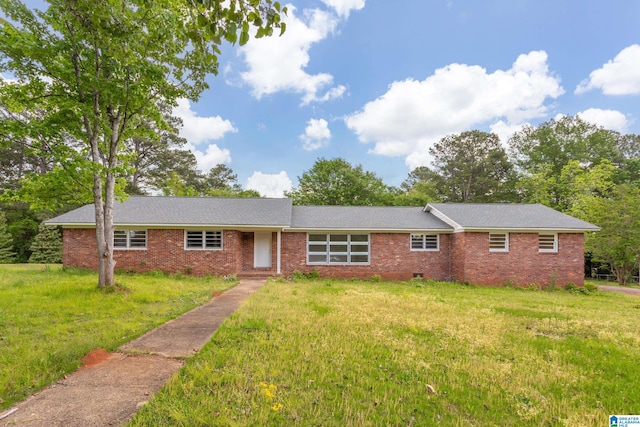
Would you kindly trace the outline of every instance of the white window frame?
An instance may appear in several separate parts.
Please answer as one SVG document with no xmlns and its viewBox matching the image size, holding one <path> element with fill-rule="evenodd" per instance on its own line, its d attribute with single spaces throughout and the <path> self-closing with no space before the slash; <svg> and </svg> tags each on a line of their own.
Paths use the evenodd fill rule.
<svg viewBox="0 0 640 427">
<path fill-rule="evenodd" d="M 558 251 L 558 234 L 556 233 L 539 233 L 538 236 L 538 244 L 539 252 L 546 253 L 557 253 Z M 553 247 L 551 248 L 543 248 L 541 244 L 541 236 L 553 236 Z"/>
<path fill-rule="evenodd" d="M 371 241 L 369 233 L 307 233 L 307 265 L 369 265 L 371 256 Z M 339 252 L 331 252 L 331 244 L 336 245 L 346 245 L 348 250 Z M 352 252 L 352 246 L 364 246 L 365 242 L 367 247 L 367 252 Z M 310 235 L 325 235 L 325 241 L 310 241 Z M 351 261 L 354 255 L 358 256 L 367 255 L 367 262 Z M 310 251 L 310 245 L 317 246 L 325 246 L 324 251 Z M 316 256 L 325 255 L 324 261 L 311 261 L 310 257 L 314 255 Z M 352 236 L 367 236 L 367 241 L 352 241 Z M 332 261 L 331 256 L 346 256 L 347 261 Z M 331 236 L 346 236 L 346 241 L 336 240 L 331 241 Z"/>
<path fill-rule="evenodd" d="M 435 233 L 433 234 L 428 234 L 424 233 L 420 234 L 415 233 L 410 235 L 410 251 L 433 251 L 435 252 L 440 250 L 439 246 L 440 240 L 440 235 Z M 426 244 L 427 242 L 427 237 L 434 237 L 435 235 L 435 239 L 436 247 L 434 248 L 428 248 Z M 414 248 L 414 241 L 416 242 L 418 241 L 413 238 L 421 237 L 421 248 Z"/>
<path fill-rule="evenodd" d="M 492 252 L 508 252 L 509 250 L 509 233 L 505 232 L 495 232 L 491 233 L 491 231 L 488 236 L 489 244 L 489 251 Z M 492 243 L 492 236 L 504 236 L 504 247 L 494 248 L 491 247 Z"/>
<path fill-rule="evenodd" d="M 148 246 L 148 231 L 145 229 L 115 229 L 114 232 L 114 237 L 113 246 L 114 250 L 146 250 Z M 132 237 L 132 233 L 144 233 L 144 246 L 131 246 Z M 126 246 L 116 246 L 116 233 L 125 233 Z"/>
<path fill-rule="evenodd" d="M 184 230 L 184 250 L 223 250 L 223 232 L 220 230 Z M 220 247 L 207 247 L 206 244 L 207 233 L 219 233 Z M 192 246 L 188 246 L 188 233 L 201 233 L 201 239 L 202 245 L 199 247 Z"/>
</svg>

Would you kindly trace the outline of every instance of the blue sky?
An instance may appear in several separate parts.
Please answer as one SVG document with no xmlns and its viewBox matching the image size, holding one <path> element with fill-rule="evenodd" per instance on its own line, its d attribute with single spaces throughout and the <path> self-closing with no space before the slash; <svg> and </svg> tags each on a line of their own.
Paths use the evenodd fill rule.
<svg viewBox="0 0 640 427">
<path fill-rule="evenodd" d="M 475 129 L 498 132 L 504 144 L 510 135 L 527 123 L 535 125 L 563 114 L 580 114 L 584 119 L 624 133 L 640 133 L 640 1 L 634 0 L 430 0 L 304 0 L 289 2 L 288 29 L 284 36 L 250 41 L 245 47 L 224 45 L 219 75 L 209 77 L 210 87 L 196 103 L 183 100 L 173 112 L 185 122 L 180 134 L 188 139 L 203 172 L 220 162 L 229 165 L 237 174 L 241 184 L 274 198 L 297 184 L 298 177 L 319 158 L 342 157 L 380 175 L 388 185 L 399 185 L 414 167 L 429 164 L 428 148 L 445 135 Z"/>
<path fill-rule="evenodd" d="M 497 132 L 504 141 L 525 123 L 538 124 L 562 114 L 579 114 L 589 121 L 627 133 L 640 133 L 640 1 L 521 0 L 449 1 L 302 0 L 289 4 L 288 30 L 283 37 L 250 41 L 245 47 L 224 46 L 219 76 L 209 78 L 211 86 L 196 103 L 182 103 L 176 113 L 185 119 L 182 134 L 190 140 L 203 170 L 223 161 L 238 174 L 240 183 L 269 196 L 278 196 L 296 184 L 298 176 L 312 167 L 317 158 L 342 157 L 380 175 L 388 185 L 399 185 L 413 167 L 429 163 L 428 148 L 445 135 L 475 129 Z"/>
</svg>

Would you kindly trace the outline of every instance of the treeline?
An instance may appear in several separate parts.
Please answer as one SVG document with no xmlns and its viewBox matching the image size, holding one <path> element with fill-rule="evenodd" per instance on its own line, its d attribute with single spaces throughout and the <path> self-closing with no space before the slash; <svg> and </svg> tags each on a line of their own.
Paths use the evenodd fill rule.
<svg viewBox="0 0 640 427">
<path fill-rule="evenodd" d="M 566 116 L 534 126 L 527 126 L 513 135 L 504 147 L 495 134 L 474 130 L 444 137 L 425 154 L 431 163 L 412 170 L 399 187 L 389 186 L 375 173 L 341 159 L 320 159 L 299 177 L 299 185 L 284 194 L 300 205 L 376 205 L 423 206 L 429 202 L 488 203 L 540 203 L 602 227 L 602 232 L 586 235 L 587 257 L 597 265 L 602 264 L 616 275 L 621 283 L 628 283 L 640 260 L 640 136 L 607 130 L 584 121 L 577 117 Z M 39 233 L 47 233 L 48 239 L 55 239 L 54 231 L 39 226 L 43 220 L 93 201 L 91 190 L 91 173 L 71 163 L 53 162 L 60 155 L 43 156 L 45 140 L 31 139 L 40 145 L 33 148 L 25 141 L 9 141 L 0 150 L 0 262 L 27 262 L 39 249 L 34 244 Z M 186 141 L 178 136 L 179 121 L 167 115 L 166 121 L 172 124 L 168 130 L 149 129 L 149 139 L 135 138 L 127 140 L 123 164 L 128 165 L 118 171 L 118 195 L 158 194 L 176 196 L 261 197 L 256 191 L 243 189 L 232 169 L 220 163 L 205 174 L 198 171 L 195 156 L 185 148 Z"/>
</svg>

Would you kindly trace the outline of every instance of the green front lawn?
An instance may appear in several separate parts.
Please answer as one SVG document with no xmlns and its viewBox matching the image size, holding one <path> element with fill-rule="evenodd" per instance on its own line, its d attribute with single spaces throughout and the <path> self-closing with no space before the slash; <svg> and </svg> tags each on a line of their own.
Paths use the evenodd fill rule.
<svg viewBox="0 0 640 427">
<path fill-rule="evenodd" d="M 82 357 L 96 347 L 112 350 L 164 322 L 210 299 L 214 291 L 223 291 L 234 284 L 215 278 L 197 278 L 156 275 L 116 275 L 116 282 L 121 286 L 117 292 L 107 293 L 97 288 L 97 274 L 76 270 L 63 270 L 58 266 L 26 265 L 0 265 L 0 408 L 5 408 L 78 367 Z"/>
<path fill-rule="evenodd" d="M 319 280 L 315 281 L 271 282 L 251 297 L 218 331 L 209 344 L 202 349 L 132 421 L 131 426 L 292 426 L 604 426 L 610 414 L 640 414 L 640 298 L 605 292 L 588 295 L 559 291 L 550 292 L 504 288 L 488 288 L 429 282 L 388 283 Z"/>
</svg>

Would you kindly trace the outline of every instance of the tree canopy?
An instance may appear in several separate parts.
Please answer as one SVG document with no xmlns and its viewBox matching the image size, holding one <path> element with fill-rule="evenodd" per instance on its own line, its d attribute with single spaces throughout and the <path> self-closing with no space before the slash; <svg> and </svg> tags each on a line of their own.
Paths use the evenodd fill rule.
<svg viewBox="0 0 640 427">
<path fill-rule="evenodd" d="M 329 159 L 320 158 L 314 164 L 312 168 L 304 172 L 299 178 L 299 186 L 284 195 L 292 199 L 295 205 L 381 205 L 390 204 L 396 192 L 393 188 L 385 185 L 381 178 L 371 171 L 365 171 L 361 165 L 354 166 L 342 158 Z"/>
<path fill-rule="evenodd" d="M 158 141 L 158 131 L 169 128 L 162 111 L 162 105 L 174 106 L 179 98 L 196 99 L 207 86 L 206 75 L 217 73 L 219 46 L 225 41 L 247 43 L 252 25 L 256 30 L 256 37 L 272 35 L 274 28 L 286 29 L 279 15 L 287 10 L 271 0 L 217 0 L 178 2 L 171 0 L 106 0 L 97 2 L 84 0 L 49 0 L 47 10 L 31 10 L 18 0 L 0 0 L 0 9 L 7 19 L 0 20 L 0 72 L 10 72 L 18 83 L 0 82 L 0 108 L 4 109 L 9 119 L 0 122 L 0 133 L 5 141 L 24 141 L 37 153 L 47 153 L 57 164 L 58 176 L 81 187 L 90 179 L 90 191 L 95 207 L 97 245 L 99 264 L 99 287 L 114 285 L 113 233 L 113 206 L 117 194 L 124 196 L 126 171 L 130 165 L 125 150 L 126 141 L 136 138 Z M 41 187 L 50 184 L 51 180 L 41 180 L 34 183 Z"/>
<path fill-rule="evenodd" d="M 444 137 L 428 150 L 433 159 L 431 168 L 423 166 L 414 170 L 403 184 L 404 189 L 413 189 L 420 183 L 423 187 L 423 191 L 431 191 L 437 200 L 447 202 L 491 202 L 513 201 L 516 175 L 513 167 L 500 143 L 498 136 L 494 134 L 474 130 Z"/>
</svg>

